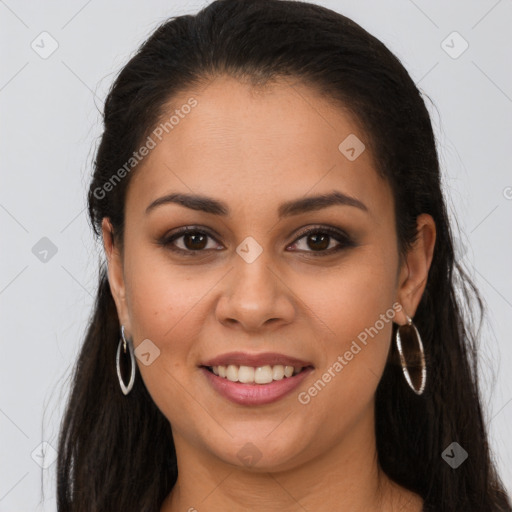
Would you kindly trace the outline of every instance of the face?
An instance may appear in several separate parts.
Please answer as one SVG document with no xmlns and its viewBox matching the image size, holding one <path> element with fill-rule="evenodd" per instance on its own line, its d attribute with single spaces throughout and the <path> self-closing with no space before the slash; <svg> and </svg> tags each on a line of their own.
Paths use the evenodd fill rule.
<svg viewBox="0 0 512 512">
<path fill-rule="evenodd" d="M 109 242 L 109 223 L 104 221 L 105 246 L 109 262 L 109 279 L 121 322 L 136 348 L 138 369 L 153 400 L 172 425 L 178 455 L 195 451 L 201 459 L 244 466 L 250 460 L 260 470 L 293 468 L 343 444 L 348 439 L 366 442 L 373 433 L 374 394 L 385 365 L 391 340 L 392 322 L 405 323 L 404 311 L 412 317 L 423 289 L 432 243 L 411 254 L 408 264 L 399 265 L 392 193 L 387 183 L 378 176 L 368 147 L 361 151 L 367 137 L 348 114 L 303 85 L 280 82 L 258 91 L 229 77 L 218 77 L 204 89 L 189 91 L 174 99 L 168 117 L 194 97 L 196 106 L 181 109 L 182 115 L 172 129 L 153 132 L 155 146 L 138 166 L 127 191 L 123 252 Z"/>
</svg>

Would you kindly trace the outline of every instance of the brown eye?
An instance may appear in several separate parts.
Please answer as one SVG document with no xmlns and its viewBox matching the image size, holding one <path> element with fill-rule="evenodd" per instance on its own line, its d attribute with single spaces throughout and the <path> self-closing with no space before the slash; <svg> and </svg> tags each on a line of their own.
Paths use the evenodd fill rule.
<svg viewBox="0 0 512 512">
<path fill-rule="evenodd" d="M 314 250 L 324 250 L 328 248 L 330 240 L 330 235 L 320 234 L 315 233 L 308 236 L 307 238 L 309 247 Z"/>
<path fill-rule="evenodd" d="M 171 235 L 168 235 L 159 240 L 159 244 L 175 252 L 186 255 L 199 255 L 197 254 L 213 249 L 215 250 L 224 248 L 216 243 L 216 239 L 212 235 L 205 231 L 188 227 Z"/>
<path fill-rule="evenodd" d="M 183 236 L 183 242 L 186 248 L 190 250 L 200 250 L 205 248 L 207 244 L 207 236 L 201 233 L 188 233 Z"/>
<path fill-rule="evenodd" d="M 354 247 L 356 245 L 350 237 L 343 232 L 333 228 L 327 227 L 317 227 L 308 229 L 302 232 L 290 248 L 297 249 L 301 252 L 310 253 L 315 256 L 319 256 L 328 255 L 346 248 Z"/>
</svg>

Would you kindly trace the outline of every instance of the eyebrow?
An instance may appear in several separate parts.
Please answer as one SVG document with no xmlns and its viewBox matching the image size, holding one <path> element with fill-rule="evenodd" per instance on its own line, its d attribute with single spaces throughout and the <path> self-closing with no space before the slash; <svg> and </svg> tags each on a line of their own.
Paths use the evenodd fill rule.
<svg viewBox="0 0 512 512">
<path fill-rule="evenodd" d="M 278 209 L 278 218 L 287 217 L 321 209 L 331 206 L 336 205 L 350 206 L 355 207 L 363 211 L 368 212 L 366 205 L 356 198 L 349 196 L 338 191 L 332 193 L 317 195 L 289 201 L 281 204 Z M 154 200 L 146 209 L 146 214 L 158 207 L 167 204 L 177 204 L 193 210 L 201 211 L 215 215 L 226 216 L 230 213 L 229 207 L 224 203 L 218 200 L 205 196 L 192 194 L 176 193 L 172 193 Z"/>
</svg>

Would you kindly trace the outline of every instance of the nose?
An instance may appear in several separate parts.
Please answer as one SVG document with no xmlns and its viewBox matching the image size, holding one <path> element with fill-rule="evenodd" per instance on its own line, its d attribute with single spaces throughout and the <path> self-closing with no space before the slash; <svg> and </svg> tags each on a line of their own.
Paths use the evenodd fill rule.
<svg viewBox="0 0 512 512">
<path fill-rule="evenodd" d="M 254 261 L 249 263 L 237 255 L 234 262 L 234 268 L 228 275 L 224 283 L 224 288 L 216 306 L 216 316 L 218 321 L 231 328 L 235 327 L 248 332 L 255 332 L 270 328 L 275 329 L 292 322 L 296 313 L 295 302 L 291 288 L 273 267 L 270 260 L 264 252 Z"/>
</svg>

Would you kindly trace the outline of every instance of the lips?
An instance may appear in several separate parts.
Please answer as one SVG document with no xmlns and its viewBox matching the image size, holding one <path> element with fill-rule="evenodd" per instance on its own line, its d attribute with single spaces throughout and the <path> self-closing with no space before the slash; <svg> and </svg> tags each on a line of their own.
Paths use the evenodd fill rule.
<svg viewBox="0 0 512 512">
<path fill-rule="evenodd" d="M 252 354 L 244 352 L 231 352 L 214 357 L 203 362 L 199 367 L 206 380 L 215 391 L 230 401 L 244 406 L 269 404 L 287 396 L 303 382 L 305 378 L 313 372 L 314 367 L 310 362 L 294 357 L 282 354 L 269 352 L 257 354 Z"/>
<path fill-rule="evenodd" d="M 263 384 L 253 384 L 234 382 L 216 375 L 204 367 L 201 367 L 201 373 L 214 391 L 224 398 L 238 405 L 245 406 L 260 406 L 270 404 L 284 398 L 289 395 L 314 371 L 312 367 L 305 368 L 298 374 L 290 377 L 286 377 Z"/>
<path fill-rule="evenodd" d="M 205 367 L 227 366 L 231 365 L 255 367 L 254 368 L 265 366 L 274 366 L 279 365 L 297 367 L 313 367 L 312 363 L 304 360 L 278 353 L 269 353 L 253 354 L 241 352 L 231 352 L 213 358 L 206 361 L 199 365 Z"/>
</svg>

